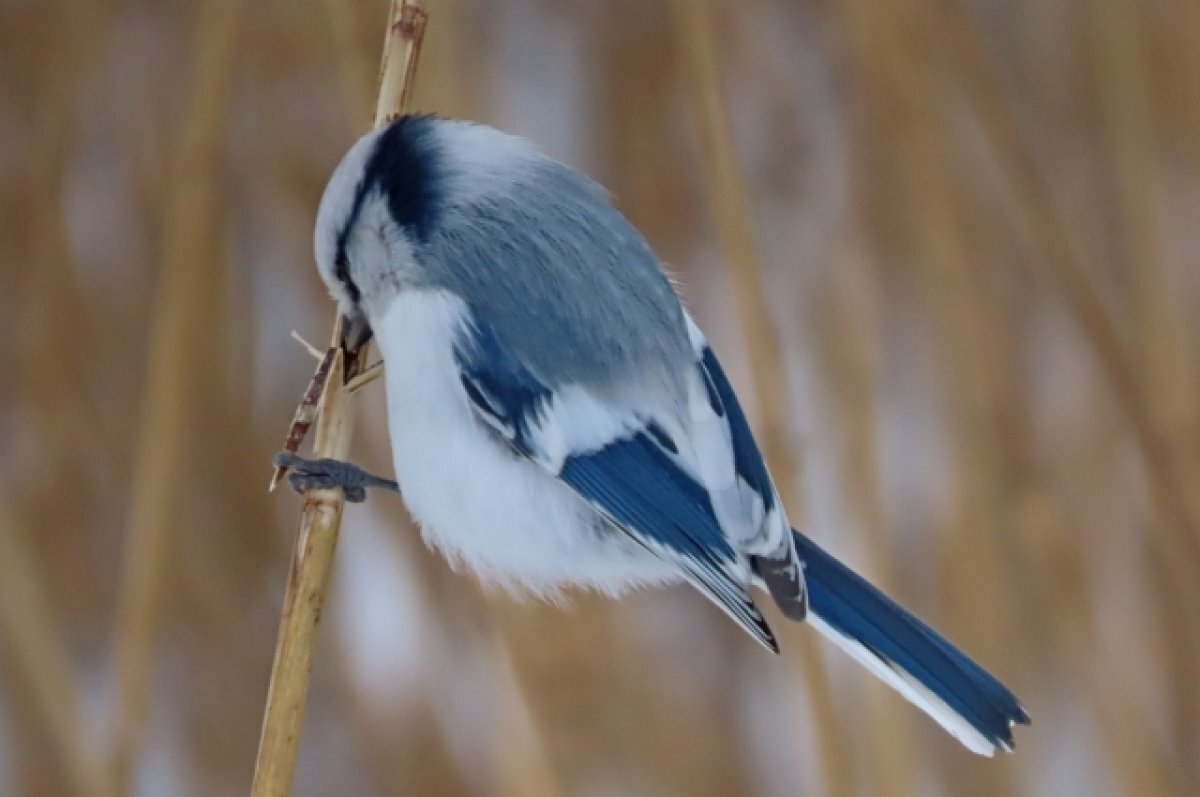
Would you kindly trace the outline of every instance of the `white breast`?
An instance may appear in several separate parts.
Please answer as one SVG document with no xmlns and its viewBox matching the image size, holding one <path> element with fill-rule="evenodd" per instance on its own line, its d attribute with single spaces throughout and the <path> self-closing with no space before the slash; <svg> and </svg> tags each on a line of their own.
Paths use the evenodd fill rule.
<svg viewBox="0 0 1200 797">
<path fill-rule="evenodd" d="M 600 524 L 596 512 L 565 486 L 532 463 L 517 457 L 476 420 L 458 375 L 451 347 L 467 311 L 460 299 L 442 291 L 409 291 L 402 293 L 372 325 L 385 362 L 389 424 L 396 477 L 409 510 L 421 526 L 425 540 L 444 552 L 451 562 L 467 564 L 484 581 L 549 595 L 565 585 L 580 585 L 615 594 L 632 585 L 677 580 L 675 569 L 645 551 L 618 531 Z"/>
</svg>

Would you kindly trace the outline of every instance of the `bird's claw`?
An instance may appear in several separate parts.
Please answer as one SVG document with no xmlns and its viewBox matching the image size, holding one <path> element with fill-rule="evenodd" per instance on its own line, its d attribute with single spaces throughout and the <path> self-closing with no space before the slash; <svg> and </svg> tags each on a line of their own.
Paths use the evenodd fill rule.
<svg viewBox="0 0 1200 797">
<path fill-rule="evenodd" d="M 399 492 L 396 482 L 373 475 L 350 463 L 328 458 L 310 460 L 288 451 L 282 451 L 274 457 L 275 468 L 289 469 L 288 482 L 296 492 L 303 493 L 311 489 L 326 489 L 341 488 L 347 502 L 358 503 L 365 501 L 367 487 L 379 487 Z"/>
</svg>

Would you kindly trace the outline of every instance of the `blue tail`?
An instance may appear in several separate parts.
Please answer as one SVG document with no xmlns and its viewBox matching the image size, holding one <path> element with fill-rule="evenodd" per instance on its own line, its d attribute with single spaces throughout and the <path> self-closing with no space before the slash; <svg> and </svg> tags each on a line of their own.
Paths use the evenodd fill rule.
<svg viewBox="0 0 1200 797">
<path fill-rule="evenodd" d="M 989 756 L 996 745 L 1010 752 L 1013 748 L 1012 725 L 1030 723 L 1030 718 L 1013 694 L 986 671 L 925 624 L 801 534 L 793 531 L 797 553 L 805 565 L 805 578 L 809 595 L 810 621 L 932 717 L 974 751 Z"/>
</svg>

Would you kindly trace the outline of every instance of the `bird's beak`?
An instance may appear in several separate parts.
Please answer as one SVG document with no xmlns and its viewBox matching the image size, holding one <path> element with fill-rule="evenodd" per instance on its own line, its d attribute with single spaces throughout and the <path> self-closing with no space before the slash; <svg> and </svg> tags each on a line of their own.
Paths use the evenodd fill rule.
<svg viewBox="0 0 1200 797">
<path fill-rule="evenodd" d="M 353 355 L 367 342 L 371 339 L 373 333 L 364 314 L 359 311 L 342 316 L 342 345 L 348 355 Z"/>
</svg>

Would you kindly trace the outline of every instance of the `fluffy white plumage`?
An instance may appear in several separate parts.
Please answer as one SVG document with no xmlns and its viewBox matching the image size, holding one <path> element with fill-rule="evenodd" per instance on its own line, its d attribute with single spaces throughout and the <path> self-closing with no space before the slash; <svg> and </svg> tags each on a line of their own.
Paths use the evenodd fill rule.
<svg viewBox="0 0 1200 797">
<path fill-rule="evenodd" d="M 389 426 L 396 477 L 411 513 L 420 524 L 424 538 L 454 561 L 468 565 L 483 581 L 514 590 L 553 596 L 564 585 L 580 585 L 614 595 L 634 586 L 680 581 L 681 572 L 619 533 L 598 533 L 599 516 L 588 504 L 538 466 L 503 448 L 478 422 L 462 388 L 452 352 L 453 340 L 466 319 L 461 299 L 437 290 L 418 290 L 396 297 L 376 321 L 376 336 L 385 361 Z M 599 425 L 614 424 L 609 416 L 592 414 L 591 421 Z"/>
</svg>

